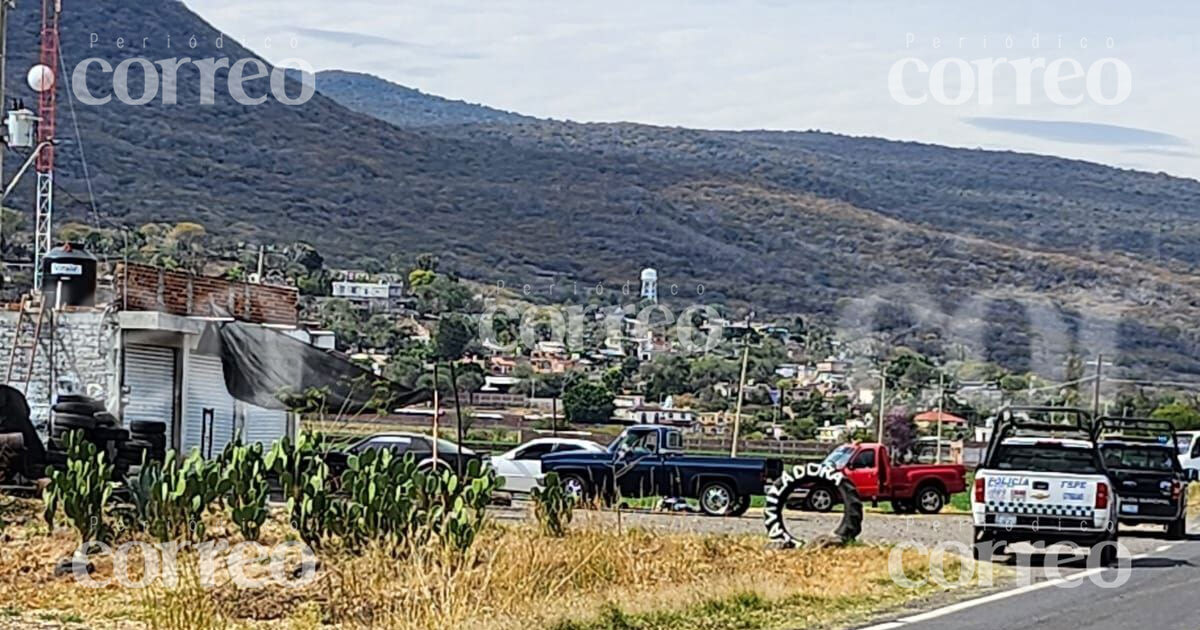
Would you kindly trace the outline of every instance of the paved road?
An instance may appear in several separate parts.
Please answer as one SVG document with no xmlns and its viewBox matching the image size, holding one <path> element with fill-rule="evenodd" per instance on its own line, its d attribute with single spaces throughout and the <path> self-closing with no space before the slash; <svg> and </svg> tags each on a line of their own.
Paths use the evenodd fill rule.
<svg viewBox="0 0 1200 630">
<path fill-rule="evenodd" d="M 1154 548 L 1143 554 L 1134 551 L 1133 558 L 1123 561 L 1127 568 L 1089 569 L 1078 564 L 1062 572 L 1062 578 L 1047 580 L 1043 574 L 1030 584 L 999 591 L 983 597 L 950 605 L 940 609 L 872 622 L 871 630 L 994 630 L 998 628 L 1036 628 L 1040 630 L 1125 630 L 1136 628 L 1147 630 L 1194 630 L 1200 627 L 1200 607 L 1195 604 L 1200 591 L 1200 536 L 1193 534 L 1188 541 L 1172 542 L 1154 540 Z M 1145 539 L 1124 536 L 1122 541 L 1134 549 L 1143 548 Z"/>
</svg>

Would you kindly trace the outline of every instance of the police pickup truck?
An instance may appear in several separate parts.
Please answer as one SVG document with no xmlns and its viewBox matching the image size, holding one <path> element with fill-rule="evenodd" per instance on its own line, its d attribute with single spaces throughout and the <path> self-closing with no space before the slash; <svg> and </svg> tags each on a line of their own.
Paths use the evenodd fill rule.
<svg viewBox="0 0 1200 630">
<path fill-rule="evenodd" d="M 1173 424 L 1164 420 L 1102 417 L 1097 421 L 1093 432 L 1105 467 L 1114 484 L 1120 503 L 1118 518 L 1123 525 L 1158 524 L 1165 526 L 1168 539 L 1181 539 L 1185 537 L 1187 513 L 1187 483 L 1197 479 L 1197 470 L 1184 469 L 1177 458 L 1178 446 Z"/>
<path fill-rule="evenodd" d="M 1049 407 L 1011 407 L 1002 411 L 996 423 L 983 463 L 974 480 L 972 508 L 975 559 L 989 560 L 994 552 L 1003 552 L 1009 544 L 1020 542 L 1047 545 L 1067 542 L 1089 548 L 1101 565 L 1108 566 L 1116 562 L 1118 529 L 1118 499 L 1094 441 L 1087 412 L 1076 409 Z"/>
</svg>

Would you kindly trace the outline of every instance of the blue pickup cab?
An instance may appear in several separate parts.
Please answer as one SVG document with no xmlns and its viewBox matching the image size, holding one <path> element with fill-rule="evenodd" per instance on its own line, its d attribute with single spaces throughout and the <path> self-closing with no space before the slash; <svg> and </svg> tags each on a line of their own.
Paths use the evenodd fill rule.
<svg viewBox="0 0 1200 630">
<path fill-rule="evenodd" d="M 751 496 L 764 494 L 764 487 L 782 473 L 782 462 L 774 459 L 688 455 L 684 451 L 683 435 L 679 429 L 660 425 L 635 425 L 625 430 L 602 452 L 575 451 L 548 455 L 542 458 L 542 472 L 558 474 L 568 492 L 584 500 L 613 501 L 619 497 L 636 498 L 651 496 L 677 497 L 697 499 L 703 513 L 715 516 L 739 516 L 749 508 Z"/>
</svg>

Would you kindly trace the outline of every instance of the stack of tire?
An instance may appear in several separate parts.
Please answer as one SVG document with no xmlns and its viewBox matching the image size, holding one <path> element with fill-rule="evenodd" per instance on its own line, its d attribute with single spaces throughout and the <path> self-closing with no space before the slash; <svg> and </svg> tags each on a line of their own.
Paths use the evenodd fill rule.
<svg viewBox="0 0 1200 630">
<path fill-rule="evenodd" d="M 132 466 L 141 465 L 144 455 L 147 460 L 161 460 L 165 452 L 165 424 L 152 422 L 134 422 L 129 429 L 120 427 L 119 419 L 107 411 L 102 402 L 80 395 L 60 395 L 52 408 L 54 413 L 50 439 L 47 445 L 47 464 L 58 467 L 65 466 L 67 458 L 65 438 L 70 431 L 82 431 L 85 438 L 107 453 L 109 460 L 114 463 L 114 476 L 122 477 Z"/>
<path fill-rule="evenodd" d="M 134 420 L 129 424 L 129 441 L 119 446 L 116 454 L 117 462 L 125 462 L 130 466 L 141 465 L 144 453 L 146 461 L 162 461 L 165 456 L 166 447 L 165 422 L 139 421 Z"/>
</svg>

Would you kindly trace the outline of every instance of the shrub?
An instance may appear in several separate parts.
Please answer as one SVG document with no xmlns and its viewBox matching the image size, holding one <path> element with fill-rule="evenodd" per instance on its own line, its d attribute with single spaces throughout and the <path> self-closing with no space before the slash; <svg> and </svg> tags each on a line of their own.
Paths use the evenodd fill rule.
<svg viewBox="0 0 1200 630">
<path fill-rule="evenodd" d="M 107 462 L 105 453 L 84 438 L 83 431 L 69 431 L 65 436 L 65 441 L 68 458 L 65 470 L 51 469 L 46 470 L 51 481 L 44 491 L 45 512 L 44 517 L 49 526 L 53 528 L 55 515 L 60 507 L 69 522 L 79 532 L 82 542 L 110 540 L 112 531 L 107 521 L 107 505 L 116 486 L 111 480 L 113 466 Z"/>
<path fill-rule="evenodd" d="M 557 473 L 551 471 L 544 478 L 542 487 L 534 489 L 532 493 L 534 501 L 535 515 L 544 534 L 555 537 L 561 537 L 565 535 L 567 526 L 572 521 L 575 498 L 567 493 Z"/>
<path fill-rule="evenodd" d="M 223 473 L 227 488 L 225 499 L 228 504 L 231 518 L 246 541 L 257 541 L 263 524 L 268 516 L 267 503 L 269 491 L 262 445 L 257 443 L 248 446 L 230 442 L 222 454 Z"/>
<path fill-rule="evenodd" d="M 493 471 L 482 469 L 478 461 L 472 461 L 461 478 L 451 471 L 429 472 L 418 470 L 411 457 L 397 458 L 389 451 L 369 451 L 348 457 L 348 468 L 342 479 L 343 496 L 334 501 L 331 510 L 337 531 L 351 547 L 360 548 L 367 541 L 384 543 L 391 546 L 424 545 L 432 541 L 460 551 L 469 548 L 481 529 L 491 495 L 500 485 Z"/>
<path fill-rule="evenodd" d="M 186 459 L 179 461 L 177 452 L 169 449 L 162 463 L 148 462 L 143 465 L 137 476 L 129 479 L 127 484 L 134 508 L 129 522 L 137 529 L 148 532 L 158 540 L 165 541 L 180 539 L 194 541 L 203 539 L 206 529 L 203 520 L 203 514 L 229 490 L 229 481 L 224 477 L 220 460 L 205 460 L 196 449 Z"/>
<path fill-rule="evenodd" d="M 337 515 L 332 513 L 333 503 L 331 498 L 329 469 L 324 459 L 327 448 L 324 437 L 319 433 L 303 432 L 294 441 L 287 437 L 276 442 L 264 458 L 264 465 L 278 476 L 286 501 L 291 524 L 305 543 L 315 548 L 331 533 L 329 528 Z"/>
</svg>

